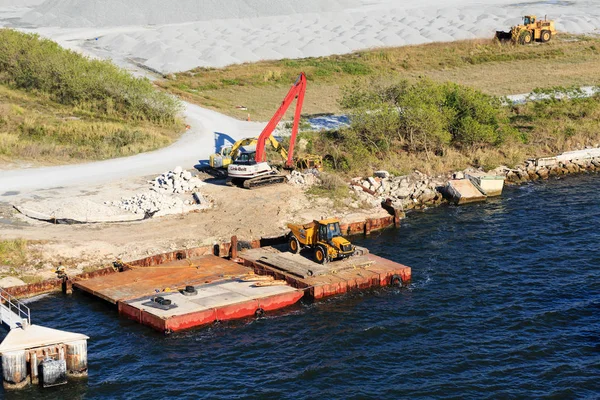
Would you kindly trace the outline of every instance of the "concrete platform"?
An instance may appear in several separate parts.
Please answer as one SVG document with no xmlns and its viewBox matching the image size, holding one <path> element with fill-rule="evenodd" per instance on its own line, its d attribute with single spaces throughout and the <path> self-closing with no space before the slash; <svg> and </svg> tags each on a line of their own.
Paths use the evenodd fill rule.
<svg viewBox="0 0 600 400">
<path fill-rule="evenodd" d="M 74 283 L 74 287 L 87 292 L 117 305 L 120 314 L 165 333 L 186 329 L 218 321 L 249 317 L 262 312 L 271 311 L 294 304 L 303 297 L 304 292 L 286 284 L 273 286 L 258 286 L 256 282 L 242 280 L 254 276 L 252 269 L 228 260 L 211 255 L 207 255 L 194 258 L 174 261 L 155 266 L 145 267 L 137 267 L 129 266 L 125 271 Z M 157 296 L 171 301 L 171 307 L 162 307 L 154 301 Z M 187 286 L 193 286 L 198 293 L 191 295 L 184 295 L 182 291 Z"/>
<path fill-rule="evenodd" d="M 305 296 L 311 299 L 319 299 L 348 292 L 357 289 L 385 286 L 400 282 L 405 283 L 411 280 L 411 268 L 401 264 L 370 254 L 356 256 L 343 260 L 330 262 L 323 265 L 313 262 L 308 253 L 294 254 L 271 247 L 266 247 L 257 249 L 246 250 L 238 256 L 244 260 L 244 264 L 253 268 L 257 274 L 271 275 L 276 279 L 286 280 L 291 286 L 305 290 Z"/>
<path fill-rule="evenodd" d="M 448 197 L 458 205 L 474 202 L 485 201 L 488 197 L 480 191 L 469 179 L 459 179 L 457 180 L 450 180 L 447 184 L 445 189 Z"/>
<path fill-rule="evenodd" d="M 491 175 L 484 172 L 474 172 L 466 175 L 466 176 L 476 187 L 480 192 L 489 197 L 501 196 L 503 189 L 505 180 L 504 176 L 495 175 Z"/>
</svg>

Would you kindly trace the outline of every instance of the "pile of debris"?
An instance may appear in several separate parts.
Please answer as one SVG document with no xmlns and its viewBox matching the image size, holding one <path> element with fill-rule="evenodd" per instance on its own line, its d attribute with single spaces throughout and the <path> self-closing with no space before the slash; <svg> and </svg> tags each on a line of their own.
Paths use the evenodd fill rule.
<svg viewBox="0 0 600 400">
<path fill-rule="evenodd" d="M 160 216 L 179 213 L 184 213 L 210 207 L 210 201 L 195 190 L 206 184 L 203 181 L 193 176 L 191 172 L 184 170 L 179 166 L 170 171 L 166 172 L 149 181 L 150 186 L 149 190 L 138 193 L 130 197 L 122 197 L 119 201 L 105 202 L 105 204 L 118 207 L 122 209 L 138 215 L 143 215 L 147 218 L 155 216 Z M 180 195 L 193 191 L 192 195 Z"/>
<path fill-rule="evenodd" d="M 318 170 L 309 170 L 304 173 L 294 170 L 288 176 L 287 174 L 287 179 L 288 183 L 293 185 L 300 186 L 311 186 L 320 183 L 319 174 Z"/>
<path fill-rule="evenodd" d="M 148 181 L 151 185 L 150 191 L 151 190 L 158 193 L 164 193 L 169 194 L 173 193 L 177 194 L 189 192 L 201 187 L 206 184 L 199 179 L 193 176 L 191 172 L 184 170 L 178 165 L 174 170 L 164 173 L 150 181 Z"/>
<path fill-rule="evenodd" d="M 110 202 L 109 205 L 120 207 L 120 208 L 135 214 L 143 214 L 149 217 L 164 215 L 188 211 L 187 208 L 192 204 L 192 200 L 184 200 L 179 197 L 166 195 L 162 193 L 158 193 L 150 191 L 140 193 L 128 198 L 124 197 L 119 201 Z"/>
</svg>

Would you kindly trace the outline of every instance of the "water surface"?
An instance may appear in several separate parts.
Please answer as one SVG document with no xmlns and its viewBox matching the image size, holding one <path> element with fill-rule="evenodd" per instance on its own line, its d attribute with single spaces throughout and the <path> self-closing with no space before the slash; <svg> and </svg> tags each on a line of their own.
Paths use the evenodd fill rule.
<svg viewBox="0 0 600 400">
<path fill-rule="evenodd" d="M 261 319 L 218 324 L 166 337 L 118 316 L 116 310 L 104 302 L 79 294 L 69 297 L 50 295 L 31 304 L 34 323 L 89 334 L 89 380 L 55 389 L 32 388 L 19 393 L 4 393 L 6 398 L 29 399 L 85 398 L 89 399 L 236 398 L 348 398 L 352 399 L 443 398 L 600 398 L 600 175 L 588 175 L 507 189 L 501 199 L 460 207 L 443 207 L 409 215 L 402 227 L 354 241 L 385 257 L 413 266 L 413 279 L 409 288 L 370 290 L 312 304 L 301 304 Z"/>
</svg>

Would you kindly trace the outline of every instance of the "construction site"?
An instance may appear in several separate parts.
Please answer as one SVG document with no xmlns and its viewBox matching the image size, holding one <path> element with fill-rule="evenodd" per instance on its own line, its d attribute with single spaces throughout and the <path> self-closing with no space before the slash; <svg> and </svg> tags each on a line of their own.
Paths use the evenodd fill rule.
<svg viewBox="0 0 600 400">
<path fill-rule="evenodd" d="M 474 5 L 457 4 L 457 10 L 437 0 L 428 9 L 417 3 L 400 7 L 389 0 L 338 0 L 331 2 L 284 0 L 281 4 L 252 0 L 216 7 L 210 1 L 174 3 L 163 13 L 159 4 L 133 5 L 111 2 L 85 7 L 77 0 L 0 2 L 0 124 L 0 306 L 2 373 L 5 393 L 86 395 L 89 384 L 109 399 L 117 386 L 140 374 L 117 368 L 121 365 L 144 369 L 157 358 L 170 368 L 191 354 L 202 360 L 204 350 L 240 330 L 235 356 L 216 350 L 204 362 L 222 367 L 242 361 L 224 376 L 230 378 L 245 368 L 273 360 L 274 331 L 283 353 L 311 355 L 300 377 L 283 379 L 308 382 L 340 366 L 327 356 L 338 352 L 345 365 L 369 357 L 372 348 L 393 367 L 404 334 L 425 337 L 421 349 L 443 340 L 444 327 L 434 331 L 429 328 L 450 315 L 449 330 L 466 323 L 472 304 L 439 314 L 433 310 L 496 290 L 469 284 L 481 278 L 473 266 L 511 243 L 513 236 L 496 246 L 494 230 L 482 245 L 475 233 L 511 208 L 519 185 L 527 190 L 543 181 L 553 185 L 568 175 L 595 176 L 600 170 L 597 26 L 600 15 L 567 2 Z M 154 382 L 143 381 L 143 396 L 191 379 L 172 373 L 165 384 L 153 370 Z M 108 329 L 130 347 L 138 341 L 145 346 L 103 354 L 102 347 L 113 349 Z M 418 298 L 433 285 L 438 293 L 420 310 Z M 287 397 L 261 389 L 240 396 Z M 420 239 L 412 222 L 420 217 L 427 229 Z M 327 397 L 353 397 L 355 392 L 326 392 Z M 211 382 L 213 393 L 238 396 Z M 107 359 L 114 359 L 115 376 L 103 369 Z M 172 387 L 163 396 L 182 396 L 182 388 Z M 442 205 L 452 226 L 438 212 L 427 214 Z M 258 344 L 245 342 L 248 331 L 256 335 Z M 96 320 L 106 330 L 94 338 Z M 440 289 L 439 282 L 453 282 L 452 289 Z M 246 345 L 254 358 L 245 365 Z M 81 321 L 68 320 L 71 309 Z M 44 59 L 49 67 L 35 71 Z M 392 389 L 384 398 L 398 398 Z M 411 323 L 425 316 L 428 323 Z"/>
</svg>

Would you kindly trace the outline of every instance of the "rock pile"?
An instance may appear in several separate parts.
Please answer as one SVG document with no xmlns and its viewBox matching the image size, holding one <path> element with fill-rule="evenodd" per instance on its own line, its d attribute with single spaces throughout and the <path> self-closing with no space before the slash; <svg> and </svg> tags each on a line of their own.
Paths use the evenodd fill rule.
<svg viewBox="0 0 600 400">
<path fill-rule="evenodd" d="M 118 207 L 124 210 L 140 215 L 145 215 L 146 217 L 159 216 L 187 212 L 210 207 L 210 202 L 195 190 L 206 184 L 201 180 L 191 175 L 191 172 L 184 170 L 179 166 L 170 171 L 166 172 L 149 181 L 150 186 L 149 190 L 138 193 L 130 197 L 122 197 L 119 201 L 105 202 L 105 204 Z M 184 194 L 192 191 L 194 192 L 192 196 L 177 196 L 180 194 Z"/>
<path fill-rule="evenodd" d="M 600 157 L 593 158 L 558 161 L 553 161 L 541 163 L 537 160 L 528 160 L 525 164 L 514 169 L 510 169 L 506 168 L 504 174 L 507 178 L 507 182 L 516 184 L 530 181 L 541 180 L 563 175 L 585 172 L 589 172 L 600 171 Z"/>
<path fill-rule="evenodd" d="M 205 183 L 192 175 L 190 171 L 184 170 L 179 165 L 174 170 L 164 173 L 150 181 L 148 181 L 151 185 L 150 191 L 151 190 L 158 193 L 164 193 L 168 194 L 173 193 L 178 194 L 192 191 L 204 185 Z"/>
<path fill-rule="evenodd" d="M 409 175 L 394 177 L 386 171 L 376 171 L 373 177 L 364 178 L 354 178 L 351 182 L 351 188 L 360 200 L 374 207 L 379 205 L 383 201 L 391 198 L 393 207 L 404 210 L 436 205 L 442 202 L 442 195 L 438 190 L 439 187 L 443 187 L 446 181 L 446 177 L 430 177 L 418 171 L 416 171 Z"/>
<path fill-rule="evenodd" d="M 287 175 L 287 180 L 290 184 L 298 186 L 311 186 L 320 183 L 319 172 L 315 170 L 304 173 L 295 170 L 289 175 Z"/>
<path fill-rule="evenodd" d="M 159 193 L 149 191 L 140 193 L 128 198 L 123 197 L 120 201 L 111 204 L 136 214 L 148 214 L 151 216 L 162 210 L 171 210 L 175 208 L 182 210 L 184 204 L 181 198 L 169 196 Z"/>
</svg>

